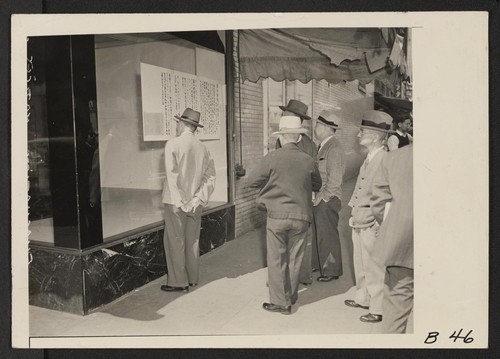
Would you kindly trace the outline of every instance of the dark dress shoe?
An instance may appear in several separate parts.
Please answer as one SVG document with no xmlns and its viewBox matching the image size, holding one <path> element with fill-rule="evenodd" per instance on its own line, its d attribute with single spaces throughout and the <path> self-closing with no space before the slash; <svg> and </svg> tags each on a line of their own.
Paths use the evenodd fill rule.
<svg viewBox="0 0 500 359">
<path fill-rule="evenodd" d="M 344 301 L 345 305 L 346 305 L 350 307 L 356 308 L 369 309 L 369 307 L 368 306 L 364 306 L 359 304 L 353 300 L 346 300 Z"/>
<path fill-rule="evenodd" d="M 319 276 L 317 279 L 317 281 L 322 282 L 328 282 L 334 280 L 336 280 L 340 277 L 338 276 L 328 276 L 322 275 L 324 276 Z"/>
<path fill-rule="evenodd" d="M 270 303 L 263 303 L 263 309 L 268 311 L 277 313 L 286 314 L 291 314 L 291 306 L 286 307 L 284 306 L 277 305 Z"/>
<path fill-rule="evenodd" d="M 183 292 L 185 293 L 189 291 L 189 287 L 175 287 L 166 285 L 162 285 L 161 288 L 161 290 L 168 292 Z"/>
<path fill-rule="evenodd" d="M 377 323 L 382 321 L 382 315 L 375 314 L 369 313 L 369 314 L 361 316 L 360 319 L 362 322 L 371 323 Z"/>
<path fill-rule="evenodd" d="M 196 287 L 197 285 L 197 283 L 189 283 L 189 286 L 192 287 Z"/>
</svg>

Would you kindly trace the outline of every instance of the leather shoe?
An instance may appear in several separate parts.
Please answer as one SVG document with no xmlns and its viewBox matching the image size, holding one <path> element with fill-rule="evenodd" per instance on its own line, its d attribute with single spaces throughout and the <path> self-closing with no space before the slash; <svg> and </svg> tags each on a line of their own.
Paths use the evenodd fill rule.
<svg viewBox="0 0 500 359">
<path fill-rule="evenodd" d="M 273 304 L 271 303 L 263 303 L 263 309 L 268 311 L 277 313 L 286 314 L 286 315 L 291 314 L 291 306 L 286 306 L 288 307 Z"/>
<path fill-rule="evenodd" d="M 184 287 L 175 287 L 166 285 L 162 285 L 161 288 L 161 290 L 168 292 L 183 292 L 185 293 L 189 291 L 189 287 L 188 286 Z"/>
<path fill-rule="evenodd" d="M 189 283 L 189 286 L 192 287 L 196 287 L 197 285 L 197 283 Z"/>
<path fill-rule="evenodd" d="M 374 323 L 381 322 L 382 320 L 382 315 L 375 314 L 369 313 L 369 314 L 361 316 L 360 319 L 363 322 L 370 323 Z"/>
<path fill-rule="evenodd" d="M 369 307 L 368 306 L 364 306 L 359 304 L 353 300 L 346 300 L 344 301 L 345 305 L 346 305 L 350 307 L 356 308 L 369 309 Z"/>
<path fill-rule="evenodd" d="M 322 275 L 324 276 L 319 276 L 317 279 L 317 281 L 322 282 L 328 282 L 332 280 L 336 280 L 340 277 L 338 276 L 328 276 Z"/>
</svg>

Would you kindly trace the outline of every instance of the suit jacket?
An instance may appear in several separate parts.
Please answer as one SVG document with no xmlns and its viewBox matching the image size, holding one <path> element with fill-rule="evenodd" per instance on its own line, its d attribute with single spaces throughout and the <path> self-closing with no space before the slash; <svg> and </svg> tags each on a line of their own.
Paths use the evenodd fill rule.
<svg viewBox="0 0 500 359">
<path fill-rule="evenodd" d="M 341 198 L 342 192 L 341 187 L 346 165 L 345 166 L 344 152 L 343 148 L 339 141 L 334 137 L 330 138 L 320 149 L 317 156 L 318 160 L 318 168 L 320 172 L 323 184 L 317 196 L 321 197 L 326 203 L 336 197 Z"/>
<path fill-rule="evenodd" d="M 317 157 L 317 152 L 318 152 L 316 144 L 306 135 L 302 133 L 301 140 L 296 144 L 299 148 L 310 156 L 316 161 Z M 278 137 L 275 148 L 277 149 L 282 147 Z"/>
<path fill-rule="evenodd" d="M 188 131 L 181 134 L 181 135 L 168 141 L 165 146 L 165 158 L 166 178 L 163 189 L 163 203 L 167 203 L 180 207 L 188 202 L 195 197 L 199 198 L 205 207 L 215 187 L 215 169 L 214 162 L 204 144 L 195 137 L 193 133 Z"/>
<path fill-rule="evenodd" d="M 259 209 L 266 210 L 268 217 L 278 219 L 297 219 L 312 222 L 312 206 L 311 193 L 320 189 L 322 184 L 320 174 L 314 160 L 294 143 L 287 143 L 282 147 L 266 155 L 251 172 L 247 179 L 247 186 L 260 189 L 256 201 Z"/>
<path fill-rule="evenodd" d="M 401 266 L 413 269 L 413 161 L 413 145 L 411 144 L 387 154 L 381 164 L 373 183 L 373 192 L 370 205 L 377 220 L 381 225 L 378 240 L 374 250 L 374 255 L 384 266 Z M 384 210 L 387 202 L 391 202 L 390 207 L 384 221 Z"/>
<path fill-rule="evenodd" d="M 380 149 L 370 160 L 366 158 L 360 169 L 355 188 L 348 206 L 352 207 L 351 216 L 351 226 L 356 228 L 361 228 L 369 226 L 375 223 L 375 218 L 370 208 L 370 202 L 372 194 L 372 182 L 386 152 L 384 149 Z"/>
</svg>

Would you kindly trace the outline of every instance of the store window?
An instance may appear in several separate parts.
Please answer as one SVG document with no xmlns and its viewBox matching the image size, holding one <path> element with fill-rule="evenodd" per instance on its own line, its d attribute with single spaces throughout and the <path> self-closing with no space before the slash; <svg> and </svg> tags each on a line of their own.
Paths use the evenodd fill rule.
<svg viewBox="0 0 500 359">
<path fill-rule="evenodd" d="M 28 68 L 33 79 L 29 85 L 31 93 L 28 103 L 31 110 L 28 135 L 29 149 L 30 241 L 67 248 L 82 249 L 137 233 L 163 223 L 163 207 L 161 196 L 165 176 L 164 161 L 164 148 L 167 138 L 146 136 L 152 131 L 150 125 L 144 123 L 144 111 L 150 102 L 152 94 L 166 92 L 161 87 L 143 97 L 143 93 L 150 84 L 144 83 L 143 64 L 154 67 L 164 72 L 173 72 L 190 80 L 185 86 L 196 84 L 205 97 L 214 97 L 212 87 L 217 89 L 217 104 L 220 110 L 215 116 L 212 109 L 196 108 L 197 103 L 181 102 L 212 117 L 211 129 L 216 125 L 216 132 L 210 136 L 199 134 L 214 159 L 216 170 L 216 187 L 205 212 L 229 203 L 227 140 L 226 76 L 224 48 L 224 32 L 201 32 L 194 35 L 162 33 L 39 37 L 29 39 L 28 56 L 33 58 L 33 68 Z M 208 39 L 213 42 L 214 34 L 221 47 L 204 46 Z M 179 98 L 171 92 L 169 98 Z M 184 110 L 176 108 L 176 115 Z"/>
</svg>

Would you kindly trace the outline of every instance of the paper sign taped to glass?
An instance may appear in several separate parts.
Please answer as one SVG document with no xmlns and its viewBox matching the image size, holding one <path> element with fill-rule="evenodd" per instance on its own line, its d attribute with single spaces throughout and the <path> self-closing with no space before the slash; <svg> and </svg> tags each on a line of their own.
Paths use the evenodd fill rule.
<svg viewBox="0 0 500 359">
<path fill-rule="evenodd" d="M 225 85 L 209 79 L 186 73 L 147 64 L 141 62 L 141 85 L 142 99 L 143 131 L 144 141 L 164 141 L 175 137 L 175 120 L 174 115 L 180 115 L 188 107 L 200 112 L 201 116 L 200 122 L 204 127 L 198 129 L 197 134 L 201 140 L 220 139 L 220 133 L 221 121 L 225 121 L 225 108 L 226 104 L 225 91 Z"/>
</svg>

